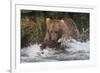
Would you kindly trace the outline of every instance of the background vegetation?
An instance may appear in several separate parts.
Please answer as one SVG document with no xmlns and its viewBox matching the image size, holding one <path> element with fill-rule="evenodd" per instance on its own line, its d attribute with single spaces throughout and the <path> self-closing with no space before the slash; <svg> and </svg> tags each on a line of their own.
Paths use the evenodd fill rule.
<svg viewBox="0 0 100 73">
<path fill-rule="evenodd" d="M 46 18 L 57 19 L 63 19 L 67 17 L 68 17 L 72 18 L 75 22 L 79 30 L 81 35 L 80 36 L 80 41 L 83 41 L 81 42 L 89 40 L 89 13 L 83 13 L 67 12 L 59 12 L 43 11 L 39 11 L 25 10 L 21 10 L 21 48 L 25 47 L 31 44 L 37 43 L 41 43 L 42 42 L 45 35 L 46 29 Z"/>
</svg>

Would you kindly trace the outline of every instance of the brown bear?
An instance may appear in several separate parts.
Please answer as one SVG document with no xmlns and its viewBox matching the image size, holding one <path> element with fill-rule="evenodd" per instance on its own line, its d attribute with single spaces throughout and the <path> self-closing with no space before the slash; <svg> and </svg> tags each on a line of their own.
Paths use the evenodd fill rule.
<svg viewBox="0 0 100 73">
<path fill-rule="evenodd" d="M 76 39 L 76 41 L 79 37 L 79 30 L 78 30 L 76 25 L 74 21 L 70 18 L 60 19 L 62 20 L 54 19 L 47 18 L 46 21 L 47 26 L 46 24 L 47 28 L 47 29 L 45 37 L 41 47 L 43 50 L 46 46 L 47 47 L 53 48 L 56 47 L 61 44 L 65 41 L 69 39 Z"/>
</svg>

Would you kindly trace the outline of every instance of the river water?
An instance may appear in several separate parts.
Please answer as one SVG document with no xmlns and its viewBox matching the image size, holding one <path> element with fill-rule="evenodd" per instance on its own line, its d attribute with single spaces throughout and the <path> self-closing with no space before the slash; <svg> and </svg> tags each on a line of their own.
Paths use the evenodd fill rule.
<svg viewBox="0 0 100 73">
<path fill-rule="evenodd" d="M 40 47 L 41 44 L 37 44 L 31 45 L 22 49 L 21 50 L 21 63 L 34 62 L 44 62 L 59 61 L 64 61 L 79 60 L 89 60 L 90 51 L 89 48 L 90 48 L 89 45 L 89 41 L 85 42 L 73 41 L 75 42 L 71 42 L 66 45 L 70 47 L 66 48 L 65 49 L 64 51 L 60 50 L 58 50 L 52 49 L 47 47 L 47 48 L 42 51 L 44 52 L 42 55 Z"/>
</svg>

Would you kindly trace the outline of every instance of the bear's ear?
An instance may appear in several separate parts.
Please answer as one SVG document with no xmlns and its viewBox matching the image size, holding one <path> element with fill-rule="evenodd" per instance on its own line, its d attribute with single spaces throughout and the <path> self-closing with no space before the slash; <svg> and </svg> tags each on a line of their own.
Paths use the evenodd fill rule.
<svg viewBox="0 0 100 73">
<path fill-rule="evenodd" d="M 64 23 L 64 20 L 63 19 L 59 20 L 62 22 L 60 23 Z"/>
<path fill-rule="evenodd" d="M 46 24 L 49 24 L 51 20 L 50 18 L 46 18 Z"/>
</svg>

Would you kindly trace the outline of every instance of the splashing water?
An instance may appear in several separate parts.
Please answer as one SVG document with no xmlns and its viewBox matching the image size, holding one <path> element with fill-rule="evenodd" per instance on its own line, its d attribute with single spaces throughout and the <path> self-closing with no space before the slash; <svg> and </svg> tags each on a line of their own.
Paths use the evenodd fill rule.
<svg viewBox="0 0 100 73">
<path fill-rule="evenodd" d="M 42 62 L 57 61 L 62 61 L 77 60 L 88 60 L 89 58 L 89 41 L 85 42 L 81 42 L 73 40 L 73 42 L 67 42 L 66 45 L 70 48 L 65 48 L 65 50 L 64 51 L 58 50 L 52 49 L 54 48 L 48 48 L 48 47 L 42 51 L 45 52 L 43 54 L 41 53 L 40 44 L 35 44 L 25 48 L 21 49 L 21 63 L 26 62 Z"/>
</svg>

